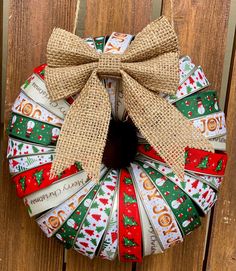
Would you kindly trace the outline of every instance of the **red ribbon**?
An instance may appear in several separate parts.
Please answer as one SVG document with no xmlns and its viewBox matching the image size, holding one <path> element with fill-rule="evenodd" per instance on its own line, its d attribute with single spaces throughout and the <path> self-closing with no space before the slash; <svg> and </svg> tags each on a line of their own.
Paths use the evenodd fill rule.
<svg viewBox="0 0 236 271">
<path fill-rule="evenodd" d="M 137 200 L 131 176 L 127 169 L 123 169 L 120 171 L 119 182 L 119 209 L 118 207 L 119 213 L 119 253 L 120 261 L 127 262 L 142 262 L 142 232 L 138 206 Z"/>
<path fill-rule="evenodd" d="M 54 182 L 69 176 L 78 172 L 81 171 L 81 167 L 77 167 L 76 165 L 73 165 L 62 172 L 60 176 L 57 176 L 53 178 L 50 178 L 50 171 L 52 163 L 48 163 L 28 170 L 20 173 L 16 175 L 12 178 L 16 185 L 17 195 L 17 196 L 21 198 L 26 196 L 39 190 L 45 188 L 50 185 Z"/>
<path fill-rule="evenodd" d="M 227 162 L 227 154 L 225 153 L 214 153 L 192 148 L 186 148 L 185 151 L 185 170 L 191 171 L 196 173 L 209 175 L 216 176 L 224 176 L 226 166 Z M 149 144 L 140 144 L 138 147 L 138 152 L 143 155 L 158 161 L 159 162 L 166 163 Z"/>
</svg>

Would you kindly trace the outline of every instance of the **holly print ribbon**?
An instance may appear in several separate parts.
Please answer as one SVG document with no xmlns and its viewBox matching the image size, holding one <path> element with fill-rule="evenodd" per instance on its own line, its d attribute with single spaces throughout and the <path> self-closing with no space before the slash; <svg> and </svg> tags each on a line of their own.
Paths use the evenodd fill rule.
<svg viewBox="0 0 236 271">
<path fill-rule="evenodd" d="M 119 179 L 119 238 L 119 257 L 120 261 L 127 262 L 142 262 L 142 234 L 140 217 L 138 207 L 137 200 L 134 187 L 130 173 L 127 169 L 121 169 Z"/>
<path fill-rule="evenodd" d="M 105 178 L 95 198 L 94 202 L 93 202 L 89 211 L 76 237 L 74 245 L 74 249 L 87 256 L 91 259 L 94 257 L 97 249 L 107 226 L 112 208 L 117 182 L 118 177 L 117 175 L 117 171 L 111 170 Z"/>
</svg>

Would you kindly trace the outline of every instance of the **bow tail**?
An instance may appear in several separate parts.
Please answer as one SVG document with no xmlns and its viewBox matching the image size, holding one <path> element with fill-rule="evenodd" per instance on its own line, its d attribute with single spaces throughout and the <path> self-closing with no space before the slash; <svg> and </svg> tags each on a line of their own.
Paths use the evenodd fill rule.
<svg viewBox="0 0 236 271">
<path fill-rule="evenodd" d="M 210 142 L 193 126 L 191 122 L 184 117 L 174 106 L 170 104 L 156 93 L 150 91 L 142 86 L 125 72 L 122 72 L 123 82 L 123 86 L 125 105 L 129 115 L 136 126 L 147 140 L 162 157 L 177 175 L 179 178 L 184 179 L 184 170 L 185 160 L 184 156 L 186 146 L 190 147 L 215 152 Z"/>
<path fill-rule="evenodd" d="M 87 83 L 76 100 L 72 105 L 66 116 L 65 121 L 62 127 L 56 148 L 56 155 L 52 165 L 51 175 L 56 175 L 63 171 L 66 168 L 77 162 L 81 162 L 83 168 L 90 177 L 97 181 L 98 181 L 99 177 L 100 168 L 108 130 L 111 111 L 108 93 L 100 81 L 95 72 L 93 72 Z"/>
</svg>

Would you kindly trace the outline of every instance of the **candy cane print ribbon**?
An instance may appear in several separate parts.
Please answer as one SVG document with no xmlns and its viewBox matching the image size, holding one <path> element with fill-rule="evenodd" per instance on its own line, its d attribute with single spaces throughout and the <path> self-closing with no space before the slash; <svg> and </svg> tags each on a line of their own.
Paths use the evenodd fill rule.
<svg viewBox="0 0 236 271">
<path fill-rule="evenodd" d="M 65 170 L 58 176 L 51 178 L 50 179 L 50 175 L 51 163 L 48 163 L 35 168 L 33 168 L 15 175 L 12 179 L 16 186 L 17 194 L 17 196 L 21 198 L 26 196 L 50 185 L 54 182 L 81 171 L 82 169 L 81 165 L 78 163 L 75 164 Z"/>
<path fill-rule="evenodd" d="M 200 226 L 201 223 L 199 215 L 193 203 L 187 194 L 184 193 L 181 189 L 162 174 L 149 166 L 141 162 L 137 162 L 142 168 L 150 179 L 155 185 L 161 195 L 166 202 L 170 207 L 178 223 L 183 234 L 186 235 L 193 231 L 196 227 Z"/>
<path fill-rule="evenodd" d="M 38 104 L 27 96 L 24 92 L 20 92 L 19 96 L 17 98 L 14 103 L 12 107 L 12 111 L 19 114 L 29 117 L 33 119 L 37 119 L 37 120 L 52 124 L 59 127 L 63 124 L 63 120 L 50 112 Z"/>
<path fill-rule="evenodd" d="M 137 197 L 137 201 L 141 220 L 142 230 L 142 236 L 143 252 L 143 256 L 147 256 L 149 255 L 162 253 L 164 251 L 161 249 L 161 245 L 159 244 L 159 240 L 150 222 L 139 195 L 138 189 L 135 186 L 135 189 Z"/>
<path fill-rule="evenodd" d="M 130 173 L 127 169 L 121 169 L 119 176 L 119 213 L 118 217 L 119 225 L 119 234 L 118 238 L 119 242 L 119 257 L 120 261 L 125 262 L 142 262 L 142 233 L 140 217 L 138 207 L 137 200 L 134 187 Z"/>
<path fill-rule="evenodd" d="M 96 184 L 91 190 L 84 198 L 80 204 L 78 206 L 57 231 L 56 234 L 54 231 L 54 236 L 58 239 L 63 242 L 65 247 L 69 249 L 73 246 L 75 238 L 81 225 L 82 224 L 93 201 L 98 191 L 103 180 L 101 180 L 100 183 L 101 184 L 97 183 Z"/>
<path fill-rule="evenodd" d="M 51 237 L 64 223 L 66 221 L 79 205 L 84 198 L 95 185 L 95 182 L 91 181 L 90 181 L 86 183 L 85 184 L 81 189 L 68 199 L 56 207 L 43 214 L 43 215 L 36 219 L 36 221 L 41 229 L 45 234 L 47 237 Z"/>
<path fill-rule="evenodd" d="M 25 197 L 24 198 L 24 202 L 28 210 L 30 216 L 34 216 L 50 209 L 60 204 L 81 189 L 88 179 L 87 175 L 85 171 L 81 171 L 71 176 L 69 176 L 45 188 L 35 192 Z"/>
<path fill-rule="evenodd" d="M 81 227 L 76 237 L 74 245 L 74 249 L 78 251 L 82 254 L 87 256 L 92 259 L 95 255 L 95 253 L 98 247 L 104 233 L 108 222 L 112 207 L 117 183 L 117 171 L 111 170 L 105 178 L 86 217 L 86 218 Z"/>
<path fill-rule="evenodd" d="M 57 101 L 51 101 L 47 90 L 46 85 L 42 77 L 38 74 L 34 73 L 27 79 L 25 83 L 21 88 L 26 95 L 41 106 L 58 117 L 62 119 L 64 119 L 66 114 L 68 111 L 70 106 L 69 105 L 66 101 L 62 99 Z M 43 70 L 46 69 L 44 65 Z"/>
<path fill-rule="evenodd" d="M 192 74 L 179 86 L 176 94 L 175 95 L 167 96 L 166 98 L 170 103 L 174 103 L 183 98 L 190 95 L 207 87 L 208 85 L 209 87 L 209 83 L 201 67 L 199 65 Z"/>
<path fill-rule="evenodd" d="M 183 241 L 182 235 L 179 228 L 174 216 L 169 206 L 168 206 L 155 186 L 151 181 L 147 175 L 141 168 L 139 165 L 131 163 L 131 165 L 134 183 L 136 185 L 143 202 L 150 221 L 159 239 L 160 244 L 162 250 L 168 249 L 173 245 L 178 242 L 178 243 Z"/>
<path fill-rule="evenodd" d="M 201 150 L 190 148 L 186 148 L 185 151 L 185 170 L 188 171 L 196 173 L 205 175 L 218 176 L 224 176 L 227 160 L 227 154 L 225 153 L 213 153 Z M 145 157 L 153 160 L 154 161 L 161 163 L 165 163 L 165 162 L 156 152 L 149 144 L 139 144 L 138 147 L 138 152 L 144 156 Z"/>
<path fill-rule="evenodd" d="M 26 117 L 22 115 L 20 115 L 16 113 L 12 113 L 8 126 L 7 130 L 9 135 L 20 139 L 43 145 L 56 145 L 57 140 L 59 136 L 60 130 L 61 129 L 57 126 L 52 125 L 48 123 Z"/>
<path fill-rule="evenodd" d="M 192 119 L 191 121 L 196 128 L 200 130 L 203 135 L 207 138 L 211 138 L 218 137 L 225 135 L 226 135 L 226 125 L 224 112 L 220 112 L 216 113 L 199 118 L 195 119 Z"/>
<path fill-rule="evenodd" d="M 99 250 L 98 254 L 101 258 L 110 260 L 114 260 L 117 254 L 118 246 L 118 194 L 116 193 L 113 206 L 112 211 L 108 225 L 102 241 L 101 244 L 100 250 Z"/>
<path fill-rule="evenodd" d="M 28 156 L 30 155 L 25 156 L 17 157 L 9 159 L 9 170 L 11 174 L 16 174 L 23 171 L 36 167 L 37 167 L 43 164 L 52 162 L 52 161 L 54 157 L 55 153 L 49 153 L 45 154 L 33 155 Z"/>
<path fill-rule="evenodd" d="M 55 149 L 53 146 L 47 147 L 49 146 L 43 146 L 36 144 L 34 144 L 9 137 L 8 142 L 7 154 L 7 158 L 12 158 L 21 156 L 26 155 L 31 155 L 49 153 L 55 153 Z"/>
<path fill-rule="evenodd" d="M 207 184 L 200 181 L 195 177 L 192 176 L 188 174 L 185 174 L 184 179 L 185 180 L 180 180 L 173 172 L 170 168 L 162 164 L 145 160 L 145 164 L 147 164 L 165 176 L 171 181 L 185 192 L 200 208 L 206 215 L 217 200 L 217 196 L 213 189 L 207 185 Z"/>
</svg>

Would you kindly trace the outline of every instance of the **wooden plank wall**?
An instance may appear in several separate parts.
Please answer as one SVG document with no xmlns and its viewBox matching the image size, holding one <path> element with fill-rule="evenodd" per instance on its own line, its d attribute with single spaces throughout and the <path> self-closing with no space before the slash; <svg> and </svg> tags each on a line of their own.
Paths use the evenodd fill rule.
<svg viewBox="0 0 236 271">
<path fill-rule="evenodd" d="M 99 260 L 91 261 L 73 251 L 64 252 L 60 243 L 53 240 L 47 240 L 32 219 L 29 218 L 21 201 L 15 197 L 15 190 L 10 180 L 7 167 L 7 161 L 3 159 L 3 173 L 1 177 L 0 196 L 0 219 L 1 223 L 0 270 L 5 271 L 19 270 L 30 271 L 44 270 L 51 271 L 55 270 L 66 271 L 80 270 L 103 271 L 114 270 L 135 271 L 154 271 L 158 270 L 173 271 L 236 270 L 235 240 L 232 235 L 235 219 L 236 192 L 233 182 L 236 177 L 236 150 L 234 140 L 236 133 L 235 117 L 236 93 L 236 59 L 232 64 L 229 86 L 227 113 L 228 117 L 228 150 L 230 157 L 227 173 L 222 190 L 219 194 L 220 198 L 212 215 L 209 231 L 207 225 L 210 218 L 204 218 L 202 226 L 186 238 L 185 242 L 172 248 L 164 254 L 145 258 L 141 265 L 120 264 L 117 261 L 113 263 Z M 45 51 L 47 40 L 54 26 L 58 26 L 71 31 L 75 29 L 78 34 L 96 36 L 117 31 L 129 33 L 136 33 L 155 17 L 159 16 L 158 6 L 161 0 L 78 0 L 78 8 L 76 12 L 77 0 L 9 0 L 9 25 L 8 48 L 7 77 L 5 108 L 5 126 L 13 102 L 23 81 L 31 74 L 33 67 L 45 62 Z M 220 92 L 223 65 L 226 43 L 227 25 L 229 13 L 230 0 L 219 1 L 215 0 L 175 0 L 174 5 L 174 13 L 175 27 L 179 37 L 182 53 L 190 55 L 195 63 L 202 66 L 213 88 Z M 164 1 L 162 8 L 166 15 L 169 10 L 168 1 Z M 3 144 L 6 149 L 6 136 L 4 136 Z M 78 14 L 76 24 L 74 20 L 76 13 Z"/>
</svg>

